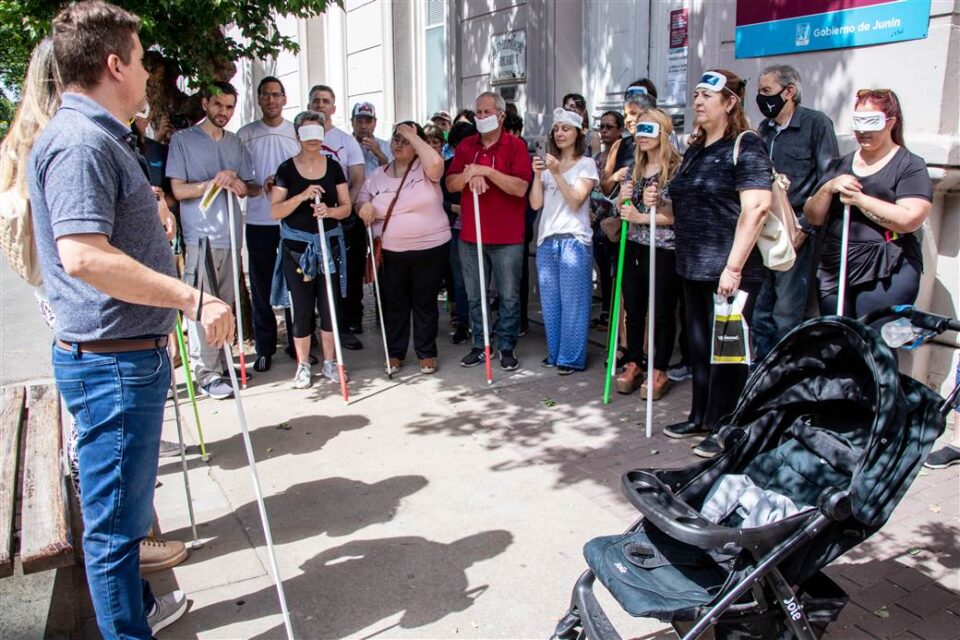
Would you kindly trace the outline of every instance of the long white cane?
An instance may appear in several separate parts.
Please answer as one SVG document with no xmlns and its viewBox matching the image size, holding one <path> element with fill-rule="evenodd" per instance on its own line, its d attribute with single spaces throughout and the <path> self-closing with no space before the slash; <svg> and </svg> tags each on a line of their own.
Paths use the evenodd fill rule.
<svg viewBox="0 0 960 640">
<path fill-rule="evenodd" d="M 193 539 L 189 546 L 191 549 L 200 549 L 203 545 L 198 535 L 192 501 L 192 496 L 189 482 L 188 467 L 186 459 L 182 425 L 178 394 L 174 369 L 171 366 L 171 383 L 172 397 L 179 444 L 179 450 L 186 497 L 192 535 Z"/>
<path fill-rule="evenodd" d="M 237 319 L 237 326 L 242 388 L 247 387 L 247 376 L 244 352 L 244 342 L 242 312 L 239 281 L 242 276 L 235 225 L 234 196 L 232 192 L 227 191 L 229 236 L 230 237 L 233 272 L 233 281 Z M 228 368 L 232 368 L 232 356 L 227 358 Z"/>
<path fill-rule="evenodd" d="M 478 194 L 471 188 L 473 198 L 478 268 L 479 274 L 484 343 L 487 384 L 492 384 L 491 350 L 489 332 L 489 325 L 487 303 L 487 289 L 485 269 L 483 254 L 483 248 Z"/>
<path fill-rule="evenodd" d="M 393 375 L 390 365 L 389 355 L 385 324 L 385 319 L 383 314 L 377 267 L 374 250 L 374 241 L 372 227 L 368 226 L 366 229 L 368 239 L 373 278 L 375 297 L 378 314 L 380 321 L 383 341 L 385 362 L 385 369 L 390 380 Z"/>
<path fill-rule="evenodd" d="M 654 375 L 655 333 L 655 279 L 656 265 L 655 260 L 656 246 L 655 242 L 656 236 L 656 218 L 657 206 L 649 207 L 649 230 L 650 236 L 649 259 L 648 303 L 647 307 L 648 321 L 647 382 L 646 415 L 645 421 L 646 431 L 646 437 L 652 438 Z"/>
<path fill-rule="evenodd" d="M 323 264 L 322 269 L 325 279 L 327 299 L 331 319 L 338 370 L 342 394 L 345 402 L 349 402 L 345 371 L 339 334 L 339 328 L 331 275 L 329 266 L 331 261 L 329 248 L 322 219 L 317 220 L 320 238 Z M 315 206 L 321 203 L 319 193 L 314 199 Z"/>
<path fill-rule="evenodd" d="M 841 244 L 840 266 L 838 280 L 838 290 L 837 315 L 844 316 L 844 311 L 847 277 L 848 255 L 850 216 L 850 205 L 844 205 L 843 214 L 843 222 Z"/>
<path fill-rule="evenodd" d="M 250 438 L 243 405 L 240 395 L 240 389 L 234 368 L 230 366 L 228 370 L 231 383 L 233 389 L 242 436 L 251 473 L 260 516 L 268 552 L 268 556 L 277 590 L 287 636 L 288 640 L 293 640 L 294 636 L 289 612 L 278 567 L 274 545 L 257 471 L 255 458 Z M 230 354 L 230 345 L 226 343 L 223 346 L 223 351 L 229 362 Z"/>
</svg>

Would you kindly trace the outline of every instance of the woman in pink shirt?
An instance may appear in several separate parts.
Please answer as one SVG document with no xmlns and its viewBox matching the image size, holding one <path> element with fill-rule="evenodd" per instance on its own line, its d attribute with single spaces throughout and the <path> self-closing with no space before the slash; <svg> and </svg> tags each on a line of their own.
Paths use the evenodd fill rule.
<svg viewBox="0 0 960 640">
<path fill-rule="evenodd" d="M 382 260 L 379 276 L 389 356 L 389 374 L 399 371 L 405 358 L 410 338 L 411 314 L 413 319 L 414 346 L 422 373 L 431 374 L 437 370 L 437 341 L 439 314 L 437 299 L 442 275 L 449 257 L 450 225 L 443 208 L 443 200 L 439 182 L 443 175 L 444 165 L 442 158 L 426 141 L 423 129 L 414 122 L 402 122 L 396 126 L 391 142 L 394 160 L 368 176 L 357 198 L 357 213 L 366 225 L 374 225 L 374 234 L 382 239 Z"/>
</svg>

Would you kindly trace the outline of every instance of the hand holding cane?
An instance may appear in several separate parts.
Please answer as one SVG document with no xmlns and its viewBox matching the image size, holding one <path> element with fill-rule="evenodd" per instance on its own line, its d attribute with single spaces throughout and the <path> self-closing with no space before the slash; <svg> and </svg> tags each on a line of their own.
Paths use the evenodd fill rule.
<svg viewBox="0 0 960 640">
<path fill-rule="evenodd" d="M 331 254 L 322 219 L 318 217 L 317 221 L 322 255 L 322 269 L 325 279 L 327 300 L 331 319 L 338 370 L 342 394 L 345 402 L 349 402 L 339 331 L 339 327 L 334 296 L 330 266 L 331 260 Z M 320 195 L 316 194 L 314 198 L 314 203 L 318 208 L 321 204 Z"/>
<path fill-rule="evenodd" d="M 374 290 L 378 314 L 380 321 L 383 340 L 386 371 L 390 380 L 394 377 L 391 368 L 389 360 L 389 352 L 386 334 L 385 319 L 383 314 L 381 296 L 378 277 L 378 266 L 376 263 L 373 234 L 371 225 L 366 227 L 369 246 L 369 251 L 373 276 Z"/>
<path fill-rule="evenodd" d="M 242 276 L 235 227 L 234 194 L 228 191 L 226 194 L 228 203 L 228 219 L 233 271 L 233 279 L 235 302 L 237 317 L 238 342 L 241 374 L 241 382 L 244 389 L 247 385 L 247 376 L 244 351 L 244 341 L 239 280 Z M 228 367 L 232 367 L 232 357 L 227 358 Z"/>
<path fill-rule="evenodd" d="M 492 384 L 491 349 L 489 333 L 489 325 L 487 303 L 487 289 L 483 250 L 479 203 L 477 192 L 471 188 L 473 200 L 474 217 L 476 232 L 476 241 L 481 303 L 486 373 L 487 384 Z"/>
<path fill-rule="evenodd" d="M 845 204 L 843 210 L 843 222 L 841 242 L 841 246 L 840 265 L 838 279 L 838 287 L 837 316 L 844 316 L 844 310 L 847 278 L 849 235 L 850 219 L 851 213 L 850 204 Z"/>
</svg>

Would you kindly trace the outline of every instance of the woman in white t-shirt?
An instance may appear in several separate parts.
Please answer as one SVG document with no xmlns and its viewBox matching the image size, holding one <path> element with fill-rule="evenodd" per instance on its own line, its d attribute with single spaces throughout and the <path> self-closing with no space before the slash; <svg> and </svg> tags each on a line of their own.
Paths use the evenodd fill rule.
<svg viewBox="0 0 960 640">
<path fill-rule="evenodd" d="M 589 195 L 599 179 L 594 161 L 584 155 L 585 143 L 581 115 L 559 108 L 554 111 L 554 122 L 548 141 L 548 153 L 533 160 L 534 177 L 530 192 L 530 204 L 533 209 L 542 209 L 538 234 L 537 266 L 541 303 L 549 353 L 542 363 L 548 367 L 556 366 L 561 376 L 585 369 L 592 290 L 592 232 L 590 222 Z"/>
</svg>

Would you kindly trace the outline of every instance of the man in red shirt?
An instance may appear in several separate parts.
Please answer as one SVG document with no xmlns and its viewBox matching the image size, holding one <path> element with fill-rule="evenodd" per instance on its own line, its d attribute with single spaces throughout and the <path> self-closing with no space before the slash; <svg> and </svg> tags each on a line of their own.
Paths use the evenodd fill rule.
<svg viewBox="0 0 960 640">
<path fill-rule="evenodd" d="M 475 104 L 477 135 L 466 138 L 458 146 L 446 178 L 447 189 L 451 192 L 463 192 L 461 203 L 462 226 L 459 248 L 464 279 L 469 300 L 474 348 L 461 360 L 461 366 L 470 367 L 484 363 L 480 277 L 476 243 L 477 239 L 473 195 L 478 195 L 485 270 L 488 283 L 491 270 L 495 279 L 500 302 L 498 318 L 492 329 L 497 336 L 501 367 L 505 370 L 515 370 L 520 364 L 514 353 L 520 325 L 520 285 L 524 247 L 524 230 L 527 190 L 532 177 L 531 160 L 523 141 L 502 129 L 505 116 L 505 100 L 493 91 L 479 94 Z"/>
</svg>

